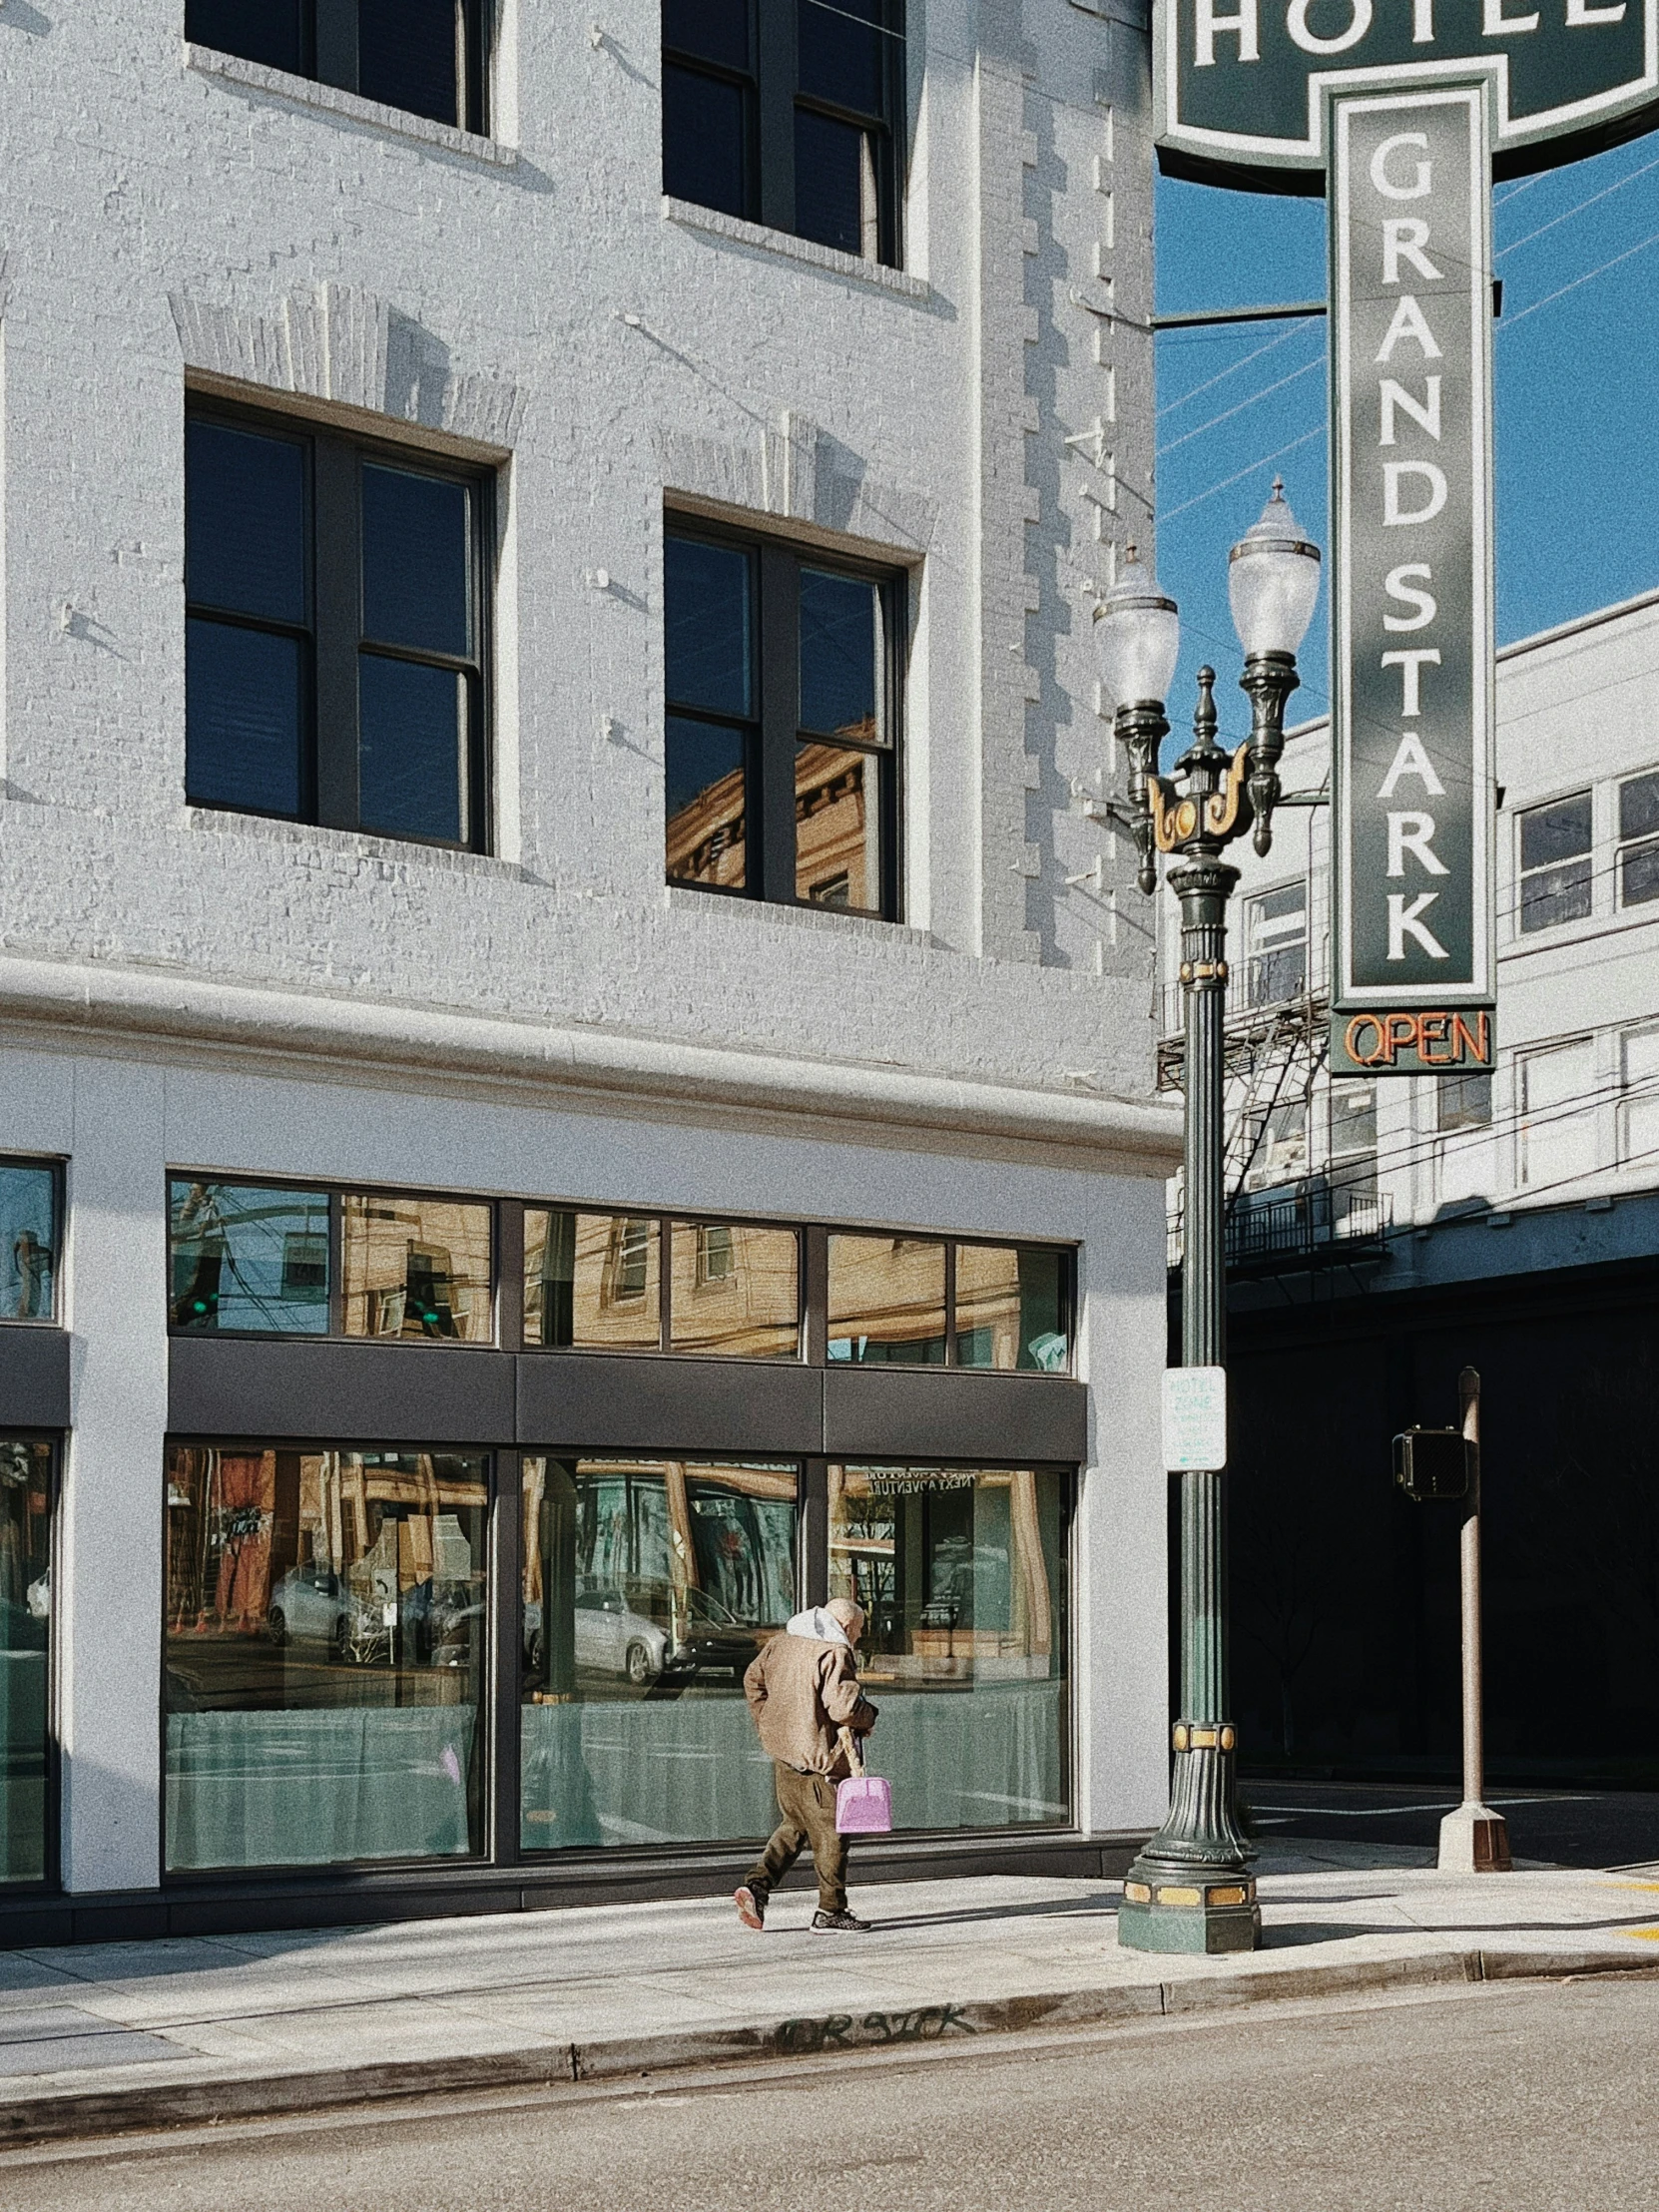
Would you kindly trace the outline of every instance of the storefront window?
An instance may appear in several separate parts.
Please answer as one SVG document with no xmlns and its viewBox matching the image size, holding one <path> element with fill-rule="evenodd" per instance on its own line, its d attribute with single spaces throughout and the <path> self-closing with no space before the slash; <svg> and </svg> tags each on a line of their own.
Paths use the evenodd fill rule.
<svg viewBox="0 0 1659 2212">
<path fill-rule="evenodd" d="M 289 1450 L 232 1446 L 171 1448 L 167 1456 L 166 1749 L 167 1864 L 172 1871 L 467 1856 L 481 1850 L 481 1697 L 485 1643 L 485 1535 L 489 1464 L 483 1456 L 403 1451 Z"/>
<path fill-rule="evenodd" d="M 799 1240 L 796 1231 L 738 1224 L 676 1222 L 672 1226 L 671 1345 L 678 1352 L 773 1358 L 797 1358 L 799 1348 L 800 1270 Z"/>
<path fill-rule="evenodd" d="M 1066 1579 L 1067 1476 L 1041 1470 L 831 1465 L 829 1471 L 830 1594 L 855 1598 L 868 1615 L 859 1673 L 881 1716 L 869 1748 L 870 1769 L 891 1779 L 895 1828 L 939 1830 L 1064 1823 L 1069 1817 Z"/>
<path fill-rule="evenodd" d="M 324 1192 L 175 1178 L 170 1189 L 172 1253 L 171 1318 L 176 1330 L 327 1335 L 330 1309 L 329 1204 Z"/>
<path fill-rule="evenodd" d="M 863 1364 L 943 1365 L 945 1356 L 945 1246 L 939 1241 L 891 1235 L 834 1235 L 829 1239 L 829 1359 Z"/>
<path fill-rule="evenodd" d="M 48 1164 L 0 1160 L 0 1321 L 51 1322 L 56 1318 L 57 1240 L 57 1170 Z"/>
<path fill-rule="evenodd" d="M 51 1599 L 51 1447 L 45 1443 L 0 1439 L 0 1883 L 39 1883 L 46 1879 L 48 1846 L 48 1660 Z"/>
<path fill-rule="evenodd" d="M 491 1210 L 488 1205 L 422 1197 L 346 1194 L 341 1203 L 342 1323 L 345 1337 L 410 1338 L 473 1344 L 490 1344 L 494 1336 L 491 1261 Z"/>
<path fill-rule="evenodd" d="M 522 1844 L 528 1850 L 749 1839 L 764 1836 L 775 1823 L 771 1765 L 760 1749 L 741 1685 L 759 1648 L 795 1611 L 798 1468 L 792 1463 L 532 1457 L 523 1461 L 523 1587 Z"/>
<path fill-rule="evenodd" d="M 654 1350 L 660 1348 L 662 1332 L 660 1224 L 649 1216 L 531 1208 L 525 1212 L 525 1338 L 531 1345 L 596 1350 Z"/>
<path fill-rule="evenodd" d="M 1070 1365 L 1069 1253 L 1037 1247 L 1001 1247 L 961 1244 L 956 1247 L 955 1303 L 956 1363 L 966 1368 L 1066 1373 Z"/>
</svg>

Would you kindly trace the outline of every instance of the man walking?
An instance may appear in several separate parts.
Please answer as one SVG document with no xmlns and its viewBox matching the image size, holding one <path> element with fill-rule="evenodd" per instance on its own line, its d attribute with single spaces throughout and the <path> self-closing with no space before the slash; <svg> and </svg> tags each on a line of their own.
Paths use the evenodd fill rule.
<svg viewBox="0 0 1659 2212">
<path fill-rule="evenodd" d="M 851 1771 L 838 1733 L 844 1728 L 861 1737 L 873 1728 L 878 1710 L 862 1698 L 857 1684 L 855 1647 L 864 1626 L 863 1610 L 849 1599 L 838 1599 L 793 1616 L 783 1633 L 772 1638 L 746 1672 L 744 1686 L 763 1748 L 774 1759 L 777 1800 L 782 1818 L 758 1863 L 734 1897 L 743 1925 L 760 1932 L 770 1894 L 810 1843 L 818 1880 L 820 1905 L 812 1924 L 814 1931 L 867 1932 L 869 1924 L 848 1911 L 845 1884 L 847 1839 L 836 1830 L 836 1783 Z"/>
</svg>

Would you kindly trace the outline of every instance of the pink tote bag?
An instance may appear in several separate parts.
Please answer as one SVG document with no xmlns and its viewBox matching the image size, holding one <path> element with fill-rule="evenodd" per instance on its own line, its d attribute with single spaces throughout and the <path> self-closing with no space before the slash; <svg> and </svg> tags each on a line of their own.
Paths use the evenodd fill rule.
<svg viewBox="0 0 1659 2212">
<path fill-rule="evenodd" d="M 853 1773 L 836 1786 L 836 1832 L 843 1834 L 890 1834 L 892 1824 L 890 1785 L 886 1779 L 866 1774 L 854 1739 L 849 1731 L 842 1729 L 840 1738 Z"/>
</svg>

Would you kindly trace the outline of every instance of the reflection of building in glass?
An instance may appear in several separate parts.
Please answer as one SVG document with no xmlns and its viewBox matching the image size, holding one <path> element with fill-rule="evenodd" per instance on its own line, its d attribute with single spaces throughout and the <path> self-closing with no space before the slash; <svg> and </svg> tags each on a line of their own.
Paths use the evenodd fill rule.
<svg viewBox="0 0 1659 2212">
<path fill-rule="evenodd" d="M 349 1336 L 451 1338 L 466 1342 L 487 1343 L 494 1332 L 491 1293 L 491 1225 L 489 1208 L 433 1199 L 350 1194 L 343 1200 L 341 1220 L 341 1268 L 344 1333 Z"/>
<path fill-rule="evenodd" d="M 796 773 L 797 894 L 815 903 L 875 911 L 880 903 L 879 831 L 873 762 L 864 753 L 816 742 L 799 747 Z"/>
<path fill-rule="evenodd" d="M 830 1358 L 860 1363 L 940 1365 L 945 1357 L 945 1249 L 942 1243 L 924 1239 L 836 1234 L 830 1240 Z"/>
<path fill-rule="evenodd" d="M 720 1352 L 736 1356 L 794 1358 L 799 1348 L 800 1252 L 798 1235 L 792 1230 L 741 1224 L 690 1224 L 676 1221 L 672 1231 L 673 1276 L 671 1341 L 675 1350 Z"/>
<path fill-rule="evenodd" d="M 667 819 L 667 874 L 674 878 L 730 888 L 743 886 L 746 878 L 746 775 L 740 767 L 699 791 Z"/>
</svg>

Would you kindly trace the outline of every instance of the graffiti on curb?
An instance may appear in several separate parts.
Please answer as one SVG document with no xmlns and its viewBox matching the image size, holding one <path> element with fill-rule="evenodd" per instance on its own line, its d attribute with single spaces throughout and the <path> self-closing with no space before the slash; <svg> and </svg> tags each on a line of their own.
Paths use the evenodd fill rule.
<svg viewBox="0 0 1659 2212">
<path fill-rule="evenodd" d="M 774 2040 L 781 2051 L 794 2055 L 866 2044 L 881 2044 L 940 2039 L 948 2032 L 977 2033 L 962 2008 L 952 2005 L 930 2005 L 897 2012 L 870 2011 L 862 2015 L 832 2015 L 785 2020 L 775 2032 Z"/>
</svg>

